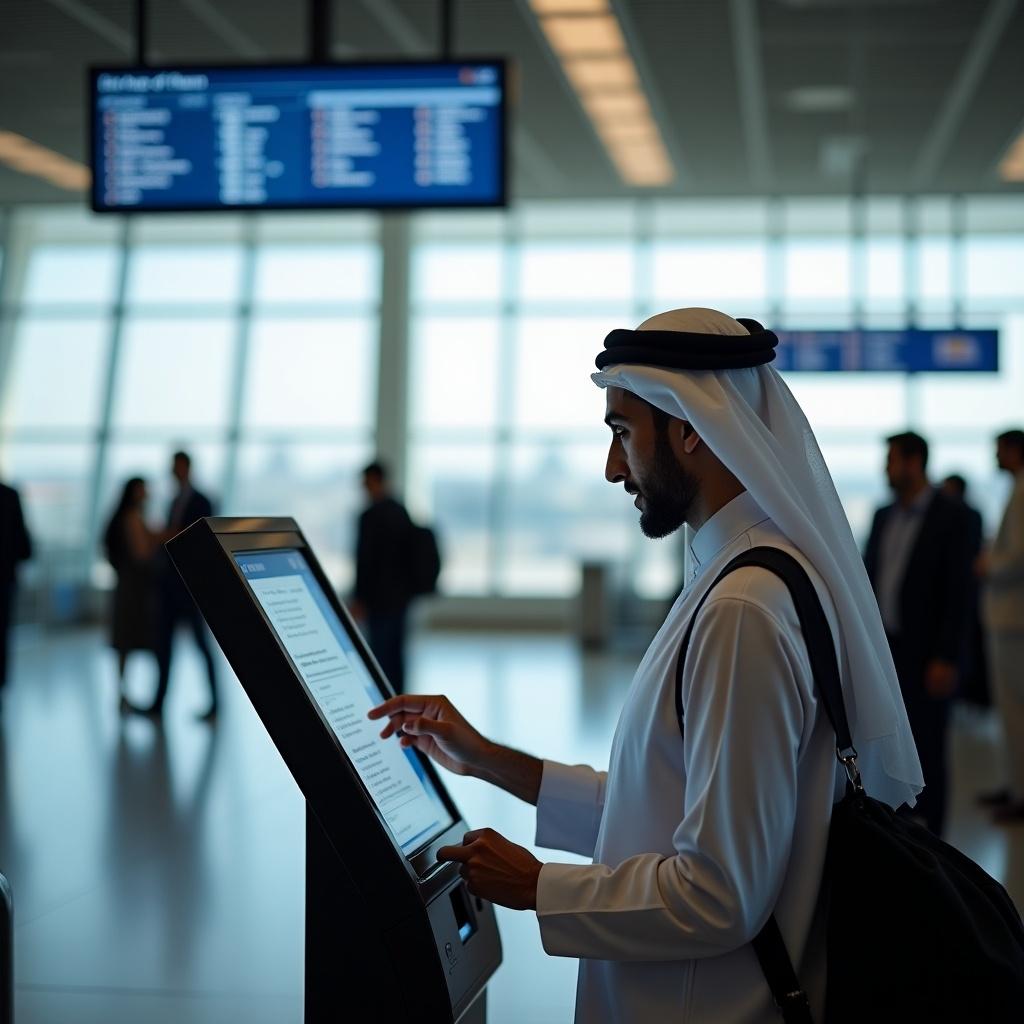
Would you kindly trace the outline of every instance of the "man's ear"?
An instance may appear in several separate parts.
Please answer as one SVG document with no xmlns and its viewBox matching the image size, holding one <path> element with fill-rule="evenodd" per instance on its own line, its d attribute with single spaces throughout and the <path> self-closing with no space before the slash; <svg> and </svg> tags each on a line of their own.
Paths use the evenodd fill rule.
<svg viewBox="0 0 1024 1024">
<path fill-rule="evenodd" d="M 683 449 L 686 454 L 690 455 L 694 452 L 701 442 L 700 436 L 689 422 L 683 421 L 682 428 L 682 435 Z"/>
</svg>

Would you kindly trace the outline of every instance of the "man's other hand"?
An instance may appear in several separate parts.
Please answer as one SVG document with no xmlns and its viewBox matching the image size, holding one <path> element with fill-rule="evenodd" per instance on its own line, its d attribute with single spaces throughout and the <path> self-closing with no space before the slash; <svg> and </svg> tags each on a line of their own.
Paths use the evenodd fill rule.
<svg viewBox="0 0 1024 1024">
<path fill-rule="evenodd" d="M 527 850 L 511 842 L 490 828 L 467 832 L 462 845 L 443 847 L 438 852 L 438 860 L 461 863 L 460 873 L 472 893 L 493 903 L 519 910 L 536 909 L 538 878 L 543 865 Z"/>
</svg>

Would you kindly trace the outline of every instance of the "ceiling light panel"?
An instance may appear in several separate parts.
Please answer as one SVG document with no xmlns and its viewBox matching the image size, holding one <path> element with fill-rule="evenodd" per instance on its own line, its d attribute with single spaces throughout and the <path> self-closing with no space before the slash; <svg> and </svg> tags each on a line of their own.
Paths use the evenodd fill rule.
<svg viewBox="0 0 1024 1024">
<path fill-rule="evenodd" d="M 0 162 L 16 171 L 43 179 L 60 188 L 72 191 L 86 191 L 91 185 L 91 173 L 86 166 L 45 147 L 41 146 L 22 136 L 8 131 L 0 131 Z"/>
<path fill-rule="evenodd" d="M 530 0 L 531 7 L 538 16 L 557 14 L 590 14 L 607 12 L 608 8 L 607 0 Z"/>
<path fill-rule="evenodd" d="M 607 121 L 623 121 L 628 122 L 638 119 L 650 119 L 650 112 L 646 97 L 638 89 L 616 93 L 604 93 L 584 94 L 581 98 L 584 108 L 596 124 Z"/>
<path fill-rule="evenodd" d="M 626 54 L 613 57 L 587 57 L 568 60 L 563 65 L 565 71 L 576 90 L 581 93 L 598 91 L 628 89 L 639 89 L 640 85 L 632 61 Z"/>
<path fill-rule="evenodd" d="M 650 105 L 617 18 L 606 0 L 527 0 L 541 28 L 617 171 L 626 184 L 642 188 L 666 186 L 675 178 L 675 169 L 651 111 Z"/>
<path fill-rule="evenodd" d="M 555 15 L 541 18 L 541 26 L 552 48 L 561 59 L 589 55 L 612 55 L 626 52 L 626 45 L 616 18 L 610 14 L 567 16 Z"/>
</svg>

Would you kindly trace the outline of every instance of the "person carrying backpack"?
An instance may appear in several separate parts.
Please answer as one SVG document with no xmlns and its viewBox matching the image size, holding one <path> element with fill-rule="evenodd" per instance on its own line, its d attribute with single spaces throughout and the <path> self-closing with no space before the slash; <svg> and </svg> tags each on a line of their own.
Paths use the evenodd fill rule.
<svg viewBox="0 0 1024 1024">
<path fill-rule="evenodd" d="M 368 642 L 383 671 L 397 693 L 403 693 L 405 684 L 405 653 L 409 607 L 414 599 L 435 591 L 440 568 L 440 561 L 433 530 L 413 523 L 402 503 L 392 495 L 387 467 L 381 461 L 373 461 L 362 472 L 362 486 L 370 502 L 359 517 L 357 530 L 355 587 L 350 607 L 354 615 L 365 624 Z"/>
</svg>

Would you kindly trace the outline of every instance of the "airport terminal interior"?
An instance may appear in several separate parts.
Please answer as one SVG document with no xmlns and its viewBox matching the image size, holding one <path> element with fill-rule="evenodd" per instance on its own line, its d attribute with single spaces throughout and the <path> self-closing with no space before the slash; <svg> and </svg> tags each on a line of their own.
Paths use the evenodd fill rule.
<svg viewBox="0 0 1024 1024">
<path fill-rule="evenodd" d="M 756 320 L 778 333 L 780 373 L 813 427 L 859 549 L 866 549 L 875 511 L 894 500 L 886 474 L 887 438 L 912 432 L 926 439 L 931 484 L 959 474 L 982 521 L 979 555 L 998 538 L 1015 480 L 997 461 L 997 437 L 1024 428 L 1024 8 L 1012 0 L 327 0 L 0 0 L 0 482 L 18 491 L 32 557 L 0 516 L 0 572 L 10 568 L 7 681 L 0 693 L 0 870 L 13 892 L 13 1019 L 19 1024 L 296 1024 L 304 1019 L 306 799 L 275 735 L 217 643 L 208 637 L 220 696 L 213 716 L 191 604 L 168 630 L 174 655 L 163 713 L 141 714 L 157 692 L 160 640 L 117 645 L 148 597 L 160 603 L 161 543 L 186 526 L 183 496 L 207 495 L 217 516 L 294 518 L 337 596 L 368 629 L 357 552 L 370 463 L 383 463 L 391 492 L 438 540 L 440 577 L 408 605 L 405 691 L 446 695 L 486 736 L 537 756 L 604 769 L 633 672 L 694 567 L 688 527 L 657 541 L 642 535 L 632 498 L 606 480 L 605 396 L 589 378 L 606 335 L 662 311 L 697 305 Z M 976 861 L 1024 908 L 1024 813 L 1000 821 L 977 797 L 1005 786 L 1012 761 L 996 686 L 984 670 L 983 586 L 964 573 L 975 658 L 962 665 L 945 738 L 950 778 L 943 838 Z M 545 954 L 536 915 L 497 907 L 503 961 L 485 985 L 490 1024 L 572 1022 L 578 961 Z M 534 808 L 484 782 L 437 769 L 468 828 L 492 827 L 545 860 L 585 861 L 534 846 Z M 153 594 L 118 600 L 127 572 L 109 528 L 131 478 L 146 483 L 140 521 L 156 567 L 134 580 Z M 315 112 L 303 143 L 274 136 L 292 107 L 271 108 L 287 77 Z M 338 1000 L 352 999 L 361 966 L 338 964 Z M 448 86 L 416 77 L 455 67 Z"/>
</svg>

